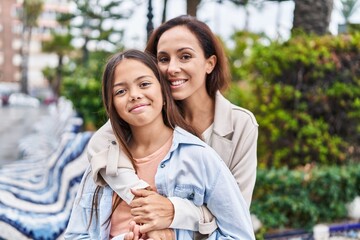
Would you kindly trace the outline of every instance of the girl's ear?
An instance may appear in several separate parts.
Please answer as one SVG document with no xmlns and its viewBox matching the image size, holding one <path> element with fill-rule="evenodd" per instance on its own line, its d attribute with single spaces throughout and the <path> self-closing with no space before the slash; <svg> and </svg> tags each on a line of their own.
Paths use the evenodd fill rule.
<svg viewBox="0 0 360 240">
<path fill-rule="evenodd" d="M 206 58 L 206 65 L 207 63 L 206 69 L 206 73 L 209 74 L 212 72 L 216 65 L 217 61 L 217 57 L 214 55 L 210 56 L 207 60 Z"/>
</svg>

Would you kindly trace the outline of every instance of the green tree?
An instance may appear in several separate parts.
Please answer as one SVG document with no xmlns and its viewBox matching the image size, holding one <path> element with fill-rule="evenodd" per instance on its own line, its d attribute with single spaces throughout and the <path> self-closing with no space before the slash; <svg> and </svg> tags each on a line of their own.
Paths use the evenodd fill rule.
<svg viewBox="0 0 360 240">
<path fill-rule="evenodd" d="M 43 0 L 24 0 L 20 17 L 23 25 L 22 34 L 22 46 L 20 50 L 20 55 L 22 56 L 21 71 L 21 92 L 28 94 L 28 67 L 29 53 L 29 49 L 32 33 L 32 29 L 37 26 L 37 20 L 42 12 L 43 4 Z"/>
<path fill-rule="evenodd" d="M 97 0 L 75 0 L 76 10 L 71 14 L 64 15 L 62 19 L 65 21 L 70 21 L 70 31 L 75 39 L 82 39 L 84 43 L 82 48 L 83 54 L 83 65 L 87 66 L 89 58 L 89 43 L 91 43 L 94 51 L 104 51 L 111 52 L 122 47 L 121 44 L 123 35 L 122 20 L 129 18 L 131 15 L 135 6 L 140 3 L 137 1 L 131 1 L 130 3 L 134 6 L 124 6 L 129 3 L 129 1 L 121 0 L 103 1 Z"/>
<path fill-rule="evenodd" d="M 58 59 L 58 64 L 56 68 L 56 74 L 55 74 L 53 82 L 51 82 L 52 89 L 57 98 L 61 95 L 60 91 L 61 81 L 62 83 L 63 64 L 63 60 L 65 56 L 71 53 L 74 49 L 74 48 L 71 43 L 72 37 L 70 34 L 63 35 L 61 34 L 53 33 L 52 35 L 52 39 L 49 41 L 44 41 L 42 44 L 42 50 L 45 52 L 55 53 L 57 55 Z"/>
<path fill-rule="evenodd" d="M 359 34 L 333 36 L 329 35 L 321 36 L 297 36 L 284 43 L 272 42 L 268 45 L 261 44 L 263 39 L 253 37 L 248 34 L 239 33 L 235 35 L 235 46 L 234 51 L 230 52 L 233 76 L 235 81 L 229 97 L 236 104 L 252 110 L 260 123 L 258 153 L 260 167 L 277 167 L 281 166 L 296 167 L 307 163 L 328 164 L 343 164 L 351 160 L 359 161 L 360 151 L 360 84 L 359 80 L 360 72 L 356 66 L 359 49 Z"/>
</svg>

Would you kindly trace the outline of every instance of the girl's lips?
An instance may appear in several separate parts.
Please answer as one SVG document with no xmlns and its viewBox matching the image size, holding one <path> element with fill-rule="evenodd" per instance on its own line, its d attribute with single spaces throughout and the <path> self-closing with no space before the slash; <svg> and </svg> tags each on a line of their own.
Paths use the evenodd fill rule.
<svg viewBox="0 0 360 240">
<path fill-rule="evenodd" d="M 129 111 L 130 112 L 139 112 L 140 111 L 147 106 L 149 105 L 147 104 L 138 104 L 140 105 L 136 105 L 130 108 Z"/>
</svg>

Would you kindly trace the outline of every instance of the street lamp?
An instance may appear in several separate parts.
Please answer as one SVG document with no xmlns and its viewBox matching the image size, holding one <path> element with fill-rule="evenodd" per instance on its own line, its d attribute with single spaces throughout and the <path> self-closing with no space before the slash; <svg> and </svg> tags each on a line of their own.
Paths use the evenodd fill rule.
<svg viewBox="0 0 360 240">
<path fill-rule="evenodd" d="M 83 65 L 86 67 L 88 65 L 89 55 L 89 51 L 87 47 L 88 43 L 90 39 L 91 29 L 89 25 L 88 26 L 87 18 L 86 20 L 85 18 L 83 27 L 83 31 L 82 33 L 84 38 L 83 53 Z"/>
<path fill-rule="evenodd" d="M 147 25 L 147 40 L 149 40 L 150 35 L 154 28 L 152 21 L 153 17 L 152 10 L 153 10 L 152 5 L 152 0 L 148 0 L 148 12 L 147 16 L 148 20 Z"/>
</svg>

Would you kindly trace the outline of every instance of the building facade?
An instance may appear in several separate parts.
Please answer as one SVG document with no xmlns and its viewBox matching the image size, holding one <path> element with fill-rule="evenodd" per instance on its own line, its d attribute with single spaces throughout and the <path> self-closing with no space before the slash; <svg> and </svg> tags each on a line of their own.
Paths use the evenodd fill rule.
<svg viewBox="0 0 360 240">
<path fill-rule="evenodd" d="M 16 0 L 2 0 L 0 3 L 0 82 L 15 82 L 19 80 L 20 72 L 20 65 L 16 61 L 16 57 L 19 52 L 19 49 L 17 49 L 16 42 L 17 37 L 14 30 L 17 23 L 15 15 L 16 4 Z"/>
<path fill-rule="evenodd" d="M 41 47 L 42 41 L 47 40 L 51 37 L 51 30 L 55 30 L 56 32 L 63 31 L 63 27 L 58 24 L 56 20 L 57 14 L 60 13 L 69 12 L 71 8 L 70 0 L 44 0 L 43 11 L 38 20 L 38 26 L 32 30 L 32 35 L 29 49 L 28 72 L 28 83 L 29 89 L 47 87 L 48 84 L 42 73 L 42 69 L 48 66 L 52 67 L 56 67 L 57 63 L 57 55 L 51 54 L 43 53 Z M 0 3 L 0 83 L 4 82 L 15 83 L 19 84 L 21 80 L 21 66 L 22 58 L 20 53 L 22 45 L 22 22 L 19 16 L 22 6 L 22 1 L 18 0 L 1 0 Z"/>
</svg>

